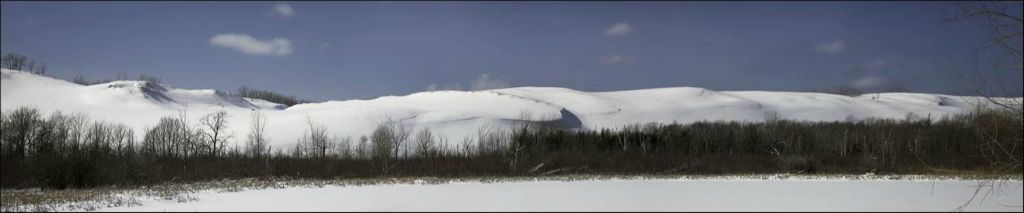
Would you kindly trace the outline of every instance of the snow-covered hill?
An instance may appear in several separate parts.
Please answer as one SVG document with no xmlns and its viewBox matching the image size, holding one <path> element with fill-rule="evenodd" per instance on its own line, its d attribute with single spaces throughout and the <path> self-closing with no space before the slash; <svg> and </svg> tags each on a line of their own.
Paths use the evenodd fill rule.
<svg viewBox="0 0 1024 213">
<path fill-rule="evenodd" d="M 552 121 L 585 129 L 618 128 L 628 124 L 655 122 L 670 123 L 687 123 L 704 120 L 763 121 L 766 114 L 777 113 L 781 118 L 814 121 L 831 121 L 874 117 L 901 118 L 911 113 L 934 118 L 969 111 L 978 103 L 985 103 L 982 98 L 932 94 L 900 93 L 867 94 L 857 97 L 818 93 L 746 91 L 728 92 L 689 87 L 665 88 L 607 92 L 586 92 L 563 88 L 543 87 L 522 87 L 481 91 L 440 91 L 415 93 L 404 96 L 389 96 L 368 100 L 333 101 L 304 104 L 288 107 L 262 100 L 243 98 L 219 91 L 179 89 L 168 85 L 137 81 L 119 81 L 103 84 L 84 86 L 53 78 L 4 69 L 0 86 L 0 109 L 8 111 L 20 106 L 33 106 L 47 114 L 55 110 L 87 113 L 91 118 L 127 124 L 139 131 L 156 124 L 160 117 L 178 115 L 182 110 L 193 123 L 201 116 L 219 110 L 229 112 L 229 129 L 238 140 L 246 135 L 251 112 L 261 110 L 268 119 L 267 134 L 275 147 L 283 147 L 294 143 L 304 131 L 307 118 L 326 126 L 333 135 L 356 138 L 370 133 L 375 125 L 389 119 L 399 120 L 415 132 L 427 127 L 448 137 L 450 143 L 472 136 L 483 126 L 502 127 L 509 125 L 523 112 L 533 114 L 531 121 Z"/>
</svg>

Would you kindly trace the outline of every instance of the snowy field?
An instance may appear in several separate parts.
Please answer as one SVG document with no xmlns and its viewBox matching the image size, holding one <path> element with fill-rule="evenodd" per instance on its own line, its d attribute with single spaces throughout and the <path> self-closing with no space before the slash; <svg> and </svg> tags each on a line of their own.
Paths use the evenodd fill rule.
<svg viewBox="0 0 1024 213">
<path fill-rule="evenodd" d="M 459 182 L 440 184 L 396 184 L 349 186 L 296 187 L 228 192 L 206 191 L 189 194 L 195 200 L 184 202 L 156 199 L 139 202 L 139 206 L 99 209 L 99 211 L 956 211 L 978 192 L 974 200 L 961 209 L 967 211 L 1022 211 L 1022 185 L 1019 180 L 1002 182 L 978 190 L 979 180 L 894 180 L 798 179 L 645 179 L 502 182 L 495 183 Z"/>
</svg>

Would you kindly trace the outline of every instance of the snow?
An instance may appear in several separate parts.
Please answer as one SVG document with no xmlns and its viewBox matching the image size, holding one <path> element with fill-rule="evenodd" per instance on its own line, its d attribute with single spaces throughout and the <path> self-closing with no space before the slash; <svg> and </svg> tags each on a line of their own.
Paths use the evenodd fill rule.
<svg viewBox="0 0 1024 213">
<path fill-rule="evenodd" d="M 794 92 L 738 91 L 714 91 L 702 88 L 686 87 L 588 93 L 562 88 L 538 87 L 523 87 L 494 90 L 497 92 L 545 102 L 564 107 L 582 120 L 584 127 L 594 129 L 620 127 L 624 125 L 649 122 L 672 123 L 687 123 L 718 120 L 760 122 L 764 120 L 767 113 L 776 112 L 784 119 L 811 121 L 843 121 L 849 118 L 857 120 L 869 118 L 903 118 L 910 113 L 923 117 L 939 118 L 943 116 L 970 111 L 975 105 L 986 104 L 983 97 L 970 97 L 913 93 L 894 93 L 866 94 L 856 97 L 818 93 Z"/>
<path fill-rule="evenodd" d="M 370 134 L 376 125 L 388 119 L 398 120 L 414 132 L 427 128 L 448 138 L 449 143 L 458 142 L 465 138 L 475 138 L 478 129 L 484 127 L 508 127 L 522 111 L 532 113 L 531 121 L 556 121 L 578 125 L 584 129 L 619 128 L 625 125 L 653 122 L 668 123 L 687 123 L 706 120 L 745 121 L 756 122 L 763 121 L 767 113 L 776 112 L 784 119 L 815 121 L 839 121 L 848 119 L 883 118 L 902 118 L 911 113 L 924 117 L 935 118 L 970 111 L 977 103 L 985 103 L 981 97 L 965 97 L 934 94 L 904 93 L 867 94 L 857 97 L 818 93 L 749 91 L 714 91 L 702 88 L 682 87 L 603 92 L 586 92 L 563 88 L 543 87 L 524 87 L 479 91 L 437 91 L 416 93 L 403 96 L 389 96 L 368 100 L 351 100 L 301 104 L 290 107 L 262 100 L 237 97 L 221 91 L 181 89 L 167 84 L 157 84 L 140 81 L 117 81 L 103 84 L 84 86 L 53 78 L 4 69 L 0 78 L 0 110 L 8 111 L 21 106 L 34 106 L 46 114 L 58 110 L 69 113 L 82 112 L 94 119 L 127 124 L 139 132 L 156 124 L 161 116 L 178 116 L 179 111 L 185 112 L 188 120 L 195 123 L 200 116 L 219 110 L 228 111 L 229 132 L 235 135 L 233 143 L 240 143 L 247 133 L 251 112 L 261 111 L 267 119 L 266 133 L 273 147 L 280 148 L 293 144 L 304 131 L 307 118 L 324 125 L 336 136 L 356 138 Z"/>
<path fill-rule="evenodd" d="M 260 109 L 271 109 L 282 110 L 288 107 L 284 104 L 280 104 L 260 99 L 250 98 L 243 98 L 247 101 L 253 105 Z"/>
<path fill-rule="evenodd" d="M 980 182 L 963 180 L 876 180 L 824 179 L 798 179 L 662 179 L 502 182 L 495 183 L 461 182 L 434 185 L 422 183 L 350 186 L 297 187 L 230 192 L 205 191 L 187 195 L 195 201 L 155 200 L 141 201 L 139 206 L 107 208 L 98 211 L 953 211 L 970 200 Z M 993 189 L 985 188 L 962 210 L 973 211 L 1021 211 L 1022 195 L 1020 180 L 997 183 Z"/>
</svg>

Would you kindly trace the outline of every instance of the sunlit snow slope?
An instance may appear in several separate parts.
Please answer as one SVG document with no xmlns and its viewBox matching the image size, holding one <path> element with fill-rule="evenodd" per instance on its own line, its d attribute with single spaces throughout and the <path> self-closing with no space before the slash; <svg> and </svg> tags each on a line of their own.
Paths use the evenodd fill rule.
<svg viewBox="0 0 1024 213">
<path fill-rule="evenodd" d="M 389 119 L 397 120 L 415 132 L 426 127 L 447 137 L 450 142 L 460 142 L 463 138 L 472 137 L 480 127 L 506 127 L 522 112 L 530 112 L 532 121 L 551 121 L 584 129 L 619 128 L 624 125 L 650 122 L 685 123 L 704 120 L 763 121 L 767 113 L 777 112 L 781 118 L 814 121 L 831 121 L 872 117 L 903 118 L 910 113 L 934 118 L 969 111 L 978 103 L 985 103 L 982 98 L 912 93 L 894 93 L 868 94 L 856 97 L 817 93 L 745 91 L 728 92 L 686 87 L 606 92 L 586 92 L 563 88 L 543 87 L 523 87 L 471 92 L 457 91 L 420 92 L 404 96 L 389 96 L 368 100 L 331 101 L 286 107 L 263 100 L 243 98 L 219 91 L 179 89 L 165 84 L 156 84 L 139 81 L 119 81 L 103 84 L 84 86 L 53 78 L 4 69 L 0 86 L 0 109 L 7 112 L 20 106 L 32 106 L 47 114 L 56 110 L 64 112 L 82 112 L 94 119 L 128 124 L 140 132 L 156 124 L 161 116 L 178 116 L 182 111 L 193 124 L 200 116 L 222 109 L 229 113 L 229 129 L 235 136 L 233 140 L 244 139 L 252 111 L 262 111 L 268 120 L 267 133 L 275 147 L 283 147 L 294 143 L 304 131 L 307 118 L 324 125 L 336 136 L 357 138 L 370 133 L 375 125 Z"/>
</svg>

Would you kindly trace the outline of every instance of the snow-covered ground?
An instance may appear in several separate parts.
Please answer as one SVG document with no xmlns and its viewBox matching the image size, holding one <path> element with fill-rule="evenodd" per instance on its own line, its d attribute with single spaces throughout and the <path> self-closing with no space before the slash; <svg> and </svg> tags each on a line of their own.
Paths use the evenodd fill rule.
<svg viewBox="0 0 1024 213">
<path fill-rule="evenodd" d="M 389 118 L 399 120 L 414 131 L 426 128 L 446 136 L 453 142 L 473 136 L 480 127 L 510 125 L 522 111 L 532 113 L 531 121 L 555 121 L 584 129 L 619 128 L 625 125 L 653 122 L 684 123 L 706 120 L 762 122 L 767 114 L 778 113 L 779 118 L 812 121 L 829 121 L 871 118 L 902 118 L 911 113 L 934 118 L 971 111 L 983 98 L 913 93 L 868 94 L 856 97 L 817 93 L 747 91 L 714 91 L 701 88 L 685 87 L 603 92 L 588 92 L 553 87 L 522 87 L 471 92 L 457 91 L 420 92 L 403 96 L 389 96 L 368 100 L 331 101 L 286 107 L 262 100 L 243 98 L 219 91 L 179 89 L 167 84 L 155 84 L 137 81 L 120 81 L 84 86 L 57 79 L 4 69 L 0 75 L 0 110 L 8 111 L 21 106 L 33 106 L 46 114 L 58 110 L 69 113 L 82 112 L 94 119 L 127 124 L 137 131 L 137 136 L 164 116 L 177 116 L 182 109 L 193 124 L 202 115 L 223 109 L 229 113 L 229 130 L 239 139 L 248 133 L 249 113 L 261 111 L 268 120 L 267 133 L 273 146 L 280 148 L 294 143 L 304 131 L 305 119 L 309 118 L 326 126 L 332 135 L 355 137 L 369 134 L 375 125 Z M 963 180 L 793 179 L 715 178 L 711 179 L 659 179 L 503 182 L 499 183 L 459 182 L 438 185 L 410 184 L 390 184 L 357 186 L 293 187 L 235 192 L 201 191 L 184 197 L 197 199 L 190 202 L 159 199 L 135 199 L 134 194 L 124 201 L 143 205 L 100 209 L 106 211 L 361 211 L 412 210 L 439 211 L 745 211 L 951 211 L 970 200 L 979 181 Z M 965 210 L 1021 212 L 1022 195 L 1021 182 L 1018 178 L 994 188 L 984 188 Z"/>
<path fill-rule="evenodd" d="M 299 187 L 231 192 L 206 191 L 188 195 L 195 201 L 156 200 L 142 201 L 139 206 L 107 208 L 98 211 L 953 211 L 970 201 L 980 181 L 974 180 L 932 180 L 826 179 L 727 179 L 639 179 L 564 181 L 539 181 L 484 183 L 478 182 L 457 182 L 442 184 L 397 184 L 350 186 Z M 1021 181 L 996 182 L 994 187 L 983 187 L 975 199 L 962 209 L 969 211 L 1022 211 L 1022 196 Z"/>
<path fill-rule="evenodd" d="M 330 133 L 342 137 L 356 138 L 370 133 L 376 125 L 390 118 L 398 120 L 414 132 L 426 127 L 448 138 L 448 142 L 457 142 L 467 137 L 474 139 L 478 129 L 485 126 L 506 127 L 522 112 L 533 114 L 531 121 L 556 121 L 582 129 L 620 128 L 625 125 L 653 122 L 670 123 L 687 123 L 704 120 L 747 121 L 756 122 L 764 120 L 767 114 L 777 113 L 783 119 L 814 121 L 830 121 L 871 118 L 902 118 L 912 113 L 918 116 L 935 118 L 969 111 L 978 103 L 985 103 L 981 98 L 917 93 L 895 93 L 867 94 L 855 97 L 818 93 L 746 91 L 716 91 L 700 88 L 684 87 L 605 92 L 588 92 L 552 87 L 524 87 L 479 91 L 440 91 L 415 93 L 404 96 L 389 96 L 368 100 L 331 101 L 286 107 L 262 100 L 242 98 L 221 91 L 180 89 L 166 84 L 155 84 L 138 81 L 117 81 L 103 84 L 84 86 L 53 78 L 4 69 L 0 75 L 0 110 L 8 111 L 21 106 L 34 106 L 46 114 L 56 110 L 69 113 L 82 112 L 94 119 L 122 123 L 133 127 L 141 138 L 143 130 L 156 124 L 160 117 L 178 115 L 179 110 L 185 111 L 190 122 L 195 123 L 200 116 L 222 109 L 229 113 L 229 131 L 235 135 L 232 142 L 240 142 L 248 132 L 249 114 L 255 111 L 262 111 L 267 119 L 267 134 L 273 147 L 281 148 L 294 143 L 304 131 L 307 117 L 327 127 Z"/>
</svg>

